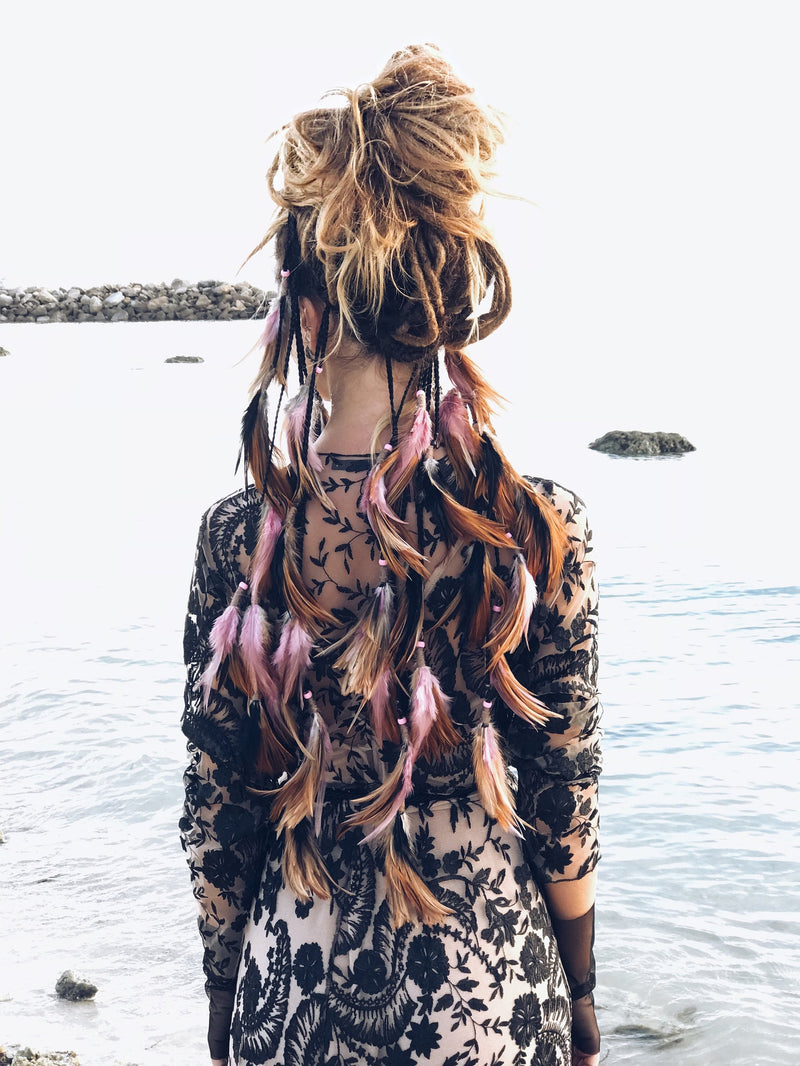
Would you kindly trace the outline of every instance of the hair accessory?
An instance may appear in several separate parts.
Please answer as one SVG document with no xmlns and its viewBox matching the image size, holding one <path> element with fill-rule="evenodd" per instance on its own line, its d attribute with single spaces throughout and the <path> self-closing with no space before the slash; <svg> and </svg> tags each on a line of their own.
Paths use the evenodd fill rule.
<svg viewBox="0 0 800 1066">
<path fill-rule="evenodd" d="M 390 452 L 393 450 L 393 446 L 391 443 L 387 443 L 385 444 L 384 445 L 384 450 Z"/>
<path fill-rule="evenodd" d="M 304 699 L 309 700 L 312 698 L 312 693 L 310 690 L 303 693 L 303 695 Z"/>
<path fill-rule="evenodd" d="M 288 278 L 290 275 L 291 271 L 287 269 L 282 269 L 279 275 L 283 278 Z"/>
<path fill-rule="evenodd" d="M 384 558 L 379 558 L 378 563 L 378 565 L 383 567 L 387 566 L 387 562 Z"/>
<path fill-rule="evenodd" d="M 495 613 L 501 613 L 502 611 L 502 606 L 498 604 L 494 604 L 492 607 L 492 611 Z"/>
<path fill-rule="evenodd" d="M 247 591 L 248 587 L 247 583 L 243 581 L 240 581 L 237 587 L 243 591 Z"/>
<path fill-rule="evenodd" d="M 407 724 L 407 719 L 404 717 L 400 718 L 398 718 L 397 721 L 398 725 L 403 726 Z"/>
<path fill-rule="evenodd" d="M 315 367 L 315 372 L 316 374 L 320 374 L 322 373 L 324 368 L 321 364 L 317 364 Z"/>
</svg>

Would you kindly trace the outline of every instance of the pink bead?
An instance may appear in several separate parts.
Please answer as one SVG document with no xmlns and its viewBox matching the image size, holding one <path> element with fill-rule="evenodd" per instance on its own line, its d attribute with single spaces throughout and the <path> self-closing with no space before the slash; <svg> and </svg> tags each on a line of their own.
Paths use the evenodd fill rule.
<svg viewBox="0 0 800 1066">
<path fill-rule="evenodd" d="M 312 693 L 310 690 L 303 693 L 303 695 L 304 699 L 308 700 L 312 698 Z"/>
<path fill-rule="evenodd" d="M 425 646 L 425 642 L 421 640 L 417 642 L 416 646 L 419 648 L 424 648 Z"/>
<path fill-rule="evenodd" d="M 483 707 L 486 709 L 491 709 L 493 705 L 491 701 L 483 701 Z"/>
<path fill-rule="evenodd" d="M 496 613 L 500 613 L 502 611 L 502 607 L 499 605 L 494 604 L 492 608 L 492 611 Z"/>
<path fill-rule="evenodd" d="M 513 536 L 512 533 L 508 532 L 507 531 L 505 535 L 507 539 L 513 540 Z"/>
<path fill-rule="evenodd" d="M 408 720 L 405 717 L 397 719 L 397 723 L 401 726 L 406 725 L 407 721 Z"/>
<path fill-rule="evenodd" d="M 416 391 L 416 397 L 418 398 L 425 399 L 425 394 L 424 390 L 420 389 Z"/>
<path fill-rule="evenodd" d="M 315 372 L 316 374 L 320 374 L 323 372 L 323 368 L 320 364 L 315 367 Z"/>
<path fill-rule="evenodd" d="M 283 270 L 282 268 L 281 273 L 281 277 L 283 278 L 287 278 L 291 275 L 289 270 Z"/>
<path fill-rule="evenodd" d="M 384 446 L 384 450 L 390 451 L 394 450 L 392 444 L 388 443 L 387 442 Z"/>
<path fill-rule="evenodd" d="M 241 581 L 238 586 L 241 590 L 246 591 L 248 588 L 247 582 Z"/>
<path fill-rule="evenodd" d="M 382 558 L 378 560 L 379 567 L 380 566 L 384 566 L 384 568 L 387 564 L 387 561 Z"/>
</svg>

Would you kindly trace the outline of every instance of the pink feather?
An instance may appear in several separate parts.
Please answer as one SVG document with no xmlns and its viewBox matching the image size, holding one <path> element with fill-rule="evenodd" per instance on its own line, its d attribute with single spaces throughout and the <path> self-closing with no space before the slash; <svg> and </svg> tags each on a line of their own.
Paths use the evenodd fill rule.
<svg viewBox="0 0 800 1066">
<path fill-rule="evenodd" d="M 296 461 L 300 454 L 304 431 L 307 395 L 307 391 L 304 387 L 290 402 L 286 410 L 285 431 L 289 448 L 292 458 Z"/>
<path fill-rule="evenodd" d="M 434 695 L 435 689 L 439 689 L 438 682 L 427 665 L 422 665 L 416 669 L 413 680 L 413 690 L 411 708 L 411 745 L 416 755 L 420 751 L 437 717 L 437 708 Z"/>
<path fill-rule="evenodd" d="M 313 441 L 309 441 L 309 445 L 307 459 L 307 464 L 312 471 L 318 474 L 322 473 L 324 469 L 323 461 L 317 451 Z"/>
<path fill-rule="evenodd" d="M 386 485 L 383 475 L 373 469 L 366 479 L 360 504 L 369 519 L 374 512 L 379 512 L 390 522 L 405 524 L 395 513 L 388 504 L 386 497 Z"/>
<path fill-rule="evenodd" d="M 211 660 L 201 676 L 199 686 L 203 691 L 204 706 L 207 706 L 214 679 L 222 662 L 230 653 L 236 640 L 240 618 L 240 612 L 238 606 L 232 602 L 215 621 L 211 631 L 209 640 L 213 653 Z"/>
<path fill-rule="evenodd" d="M 292 618 L 284 625 L 279 644 L 273 656 L 273 662 L 277 671 L 284 698 L 289 701 L 296 692 L 303 676 L 310 667 L 310 653 L 312 649 L 312 639 L 298 619 Z"/>
<path fill-rule="evenodd" d="M 420 461 L 430 447 L 432 439 L 432 425 L 429 413 L 424 405 L 420 402 L 408 434 L 399 444 L 399 456 L 398 463 L 390 473 L 388 479 L 390 488 L 406 470 L 411 463 Z"/>
<path fill-rule="evenodd" d="M 491 723 L 487 723 L 484 735 L 483 760 L 490 772 L 496 773 L 497 767 L 497 763 L 500 753 L 494 728 Z"/>
<path fill-rule="evenodd" d="M 444 436 L 460 445 L 469 466 L 475 472 L 473 460 L 476 456 L 478 442 L 475 434 L 470 424 L 466 406 L 456 390 L 452 389 L 446 393 L 441 402 L 439 410 L 439 416 Z"/>
<path fill-rule="evenodd" d="M 473 398 L 474 394 L 474 390 L 469 379 L 463 372 L 459 364 L 446 353 L 445 362 L 447 373 L 452 383 L 461 395 L 464 400 L 469 400 Z"/>
<path fill-rule="evenodd" d="M 260 340 L 260 344 L 266 346 L 274 342 L 277 336 L 279 317 L 280 319 L 280 302 L 279 298 L 275 298 L 271 303 L 268 313 L 265 319 L 265 327 Z"/>
<path fill-rule="evenodd" d="M 275 549 L 283 527 L 282 519 L 274 508 L 270 508 L 264 518 L 261 531 L 254 556 L 250 581 L 251 585 L 251 597 L 253 601 L 257 600 L 259 590 L 265 574 L 269 571 L 274 555 Z"/>
<path fill-rule="evenodd" d="M 260 697 L 268 709 L 277 703 L 277 688 L 268 666 L 269 641 L 270 637 L 268 620 L 264 611 L 258 604 L 251 604 L 246 611 L 239 639 L 243 662 L 248 672 L 253 691 L 251 695 Z"/>
</svg>

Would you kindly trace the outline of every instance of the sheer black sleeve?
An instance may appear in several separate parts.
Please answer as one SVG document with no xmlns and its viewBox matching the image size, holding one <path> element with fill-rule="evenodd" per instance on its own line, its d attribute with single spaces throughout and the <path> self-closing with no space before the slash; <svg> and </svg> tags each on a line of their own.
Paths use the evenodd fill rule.
<svg viewBox="0 0 800 1066">
<path fill-rule="evenodd" d="M 254 542 L 258 511 L 256 500 L 240 493 L 217 504 L 204 517 L 200 531 L 191 586 L 184 642 L 187 677 L 182 727 L 188 739 L 190 761 L 184 776 L 185 803 L 180 825 L 181 838 L 190 868 L 193 890 L 199 906 L 198 923 L 204 947 L 204 969 L 209 990 L 234 987 L 243 931 L 272 835 L 265 801 L 247 788 L 256 781 L 250 767 L 255 748 L 245 695 L 234 687 L 223 671 L 206 708 L 196 685 L 210 656 L 209 635 L 214 621 L 227 605 L 232 590 L 247 570 L 247 547 Z"/>
<path fill-rule="evenodd" d="M 518 772 L 518 809 L 521 817 L 533 827 L 527 834 L 527 851 L 537 877 L 543 882 L 578 880 L 594 868 L 599 858 L 597 784 L 601 768 L 597 661 L 598 593 L 592 556 L 591 534 L 581 499 L 549 482 L 537 482 L 534 487 L 550 497 L 566 522 L 570 540 L 561 585 L 555 594 L 534 609 L 527 647 L 523 644 L 512 659 L 513 669 L 520 680 L 558 715 L 540 729 L 531 728 L 514 716 L 509 717 L 506 730 L 509 760 Z"/>
</svg>

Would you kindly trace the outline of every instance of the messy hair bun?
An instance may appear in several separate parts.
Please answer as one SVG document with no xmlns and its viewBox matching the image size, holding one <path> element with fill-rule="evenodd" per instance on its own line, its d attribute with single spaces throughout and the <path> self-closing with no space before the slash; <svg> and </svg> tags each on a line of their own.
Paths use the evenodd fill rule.
<svg viewBox="0 0 800 1066">
<path fill-rule="evenodd" d="M 333 93 L 338 103 L 298 114 L 281 132 L 281 144 L 267 175 L 271 194 L 280 210 L 263 243 L 278 237 L 278 262 L 283 262 L 282 242 L 289 212 L 295 215 L 301 260 L 310 270 L 309 284 L 339 313 L 340 324 L 369 349 L 402 362 L 430 359 L 441 348 L 456 348 L 493 332 L 511 310 L 508 271 L 485 224 L 481 202 L 492 178 L 495 153 L 504 136 L 499 124 L 433 45 L 422 45 L 396 52 L 373 82 Z M 491 307 L 478 317 L 478 308 L 491 289 Z"/>
</svg>

